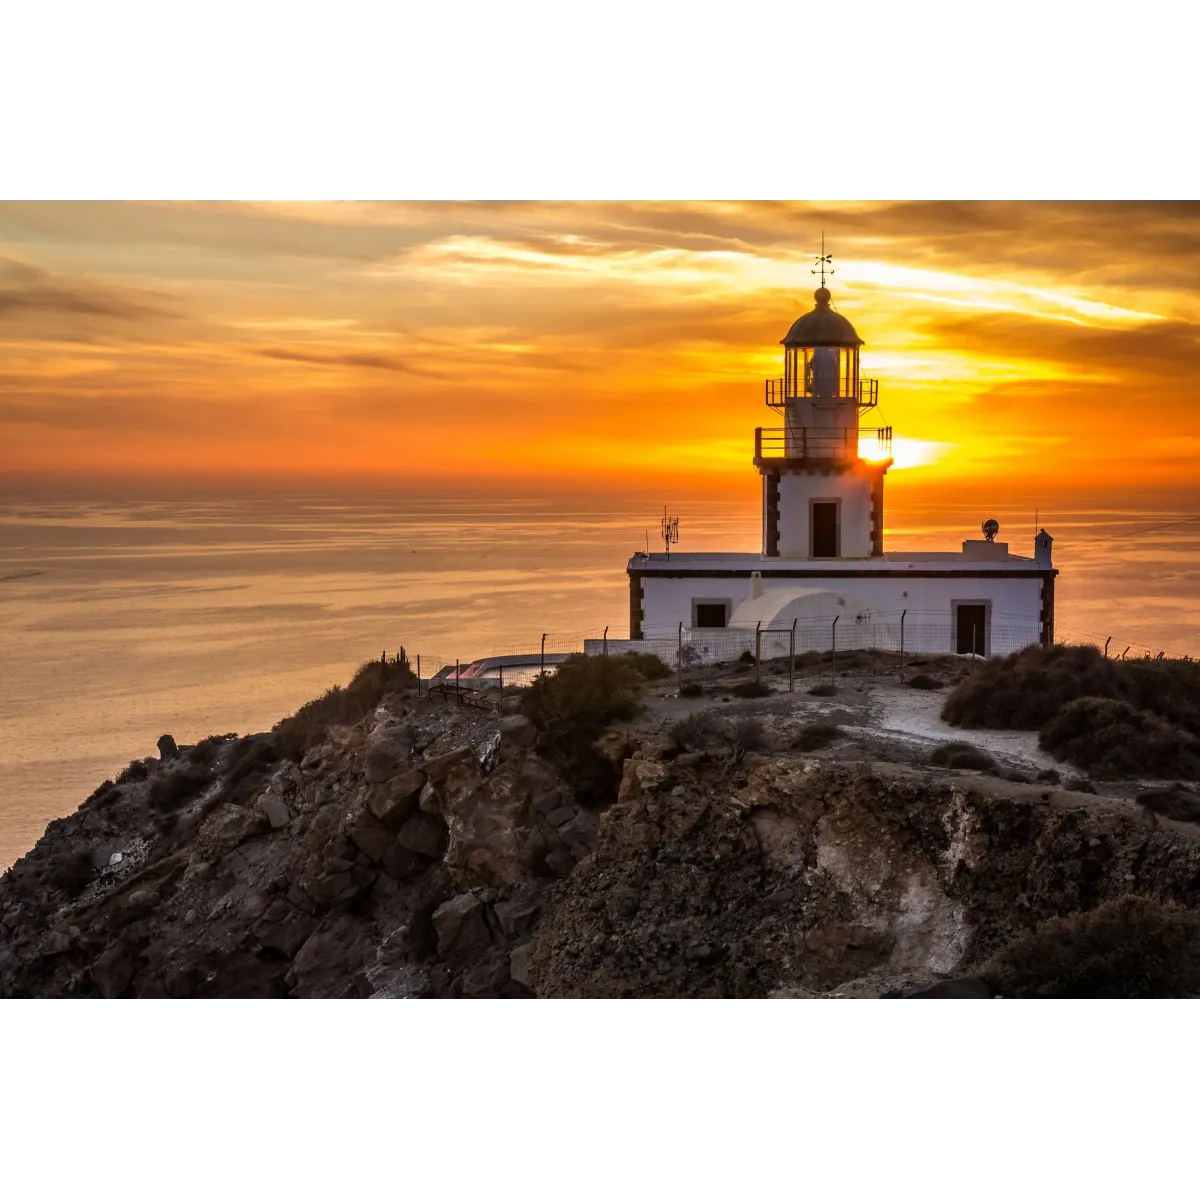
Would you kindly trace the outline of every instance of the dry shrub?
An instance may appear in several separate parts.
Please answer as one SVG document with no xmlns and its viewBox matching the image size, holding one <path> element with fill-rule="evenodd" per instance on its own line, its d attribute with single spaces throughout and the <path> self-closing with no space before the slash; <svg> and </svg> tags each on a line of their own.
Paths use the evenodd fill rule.
<svg viewBox="0 0 1200 1200">
<path fill-rule="evenodd" d="M 760 698 L 772 694 L 772 689 L 767 685 L 759 681 L 750 680 L 731 686 L 730 691 L 733 695 L 743 698 Z"/>
<path fill-rule="evenodd" d="M 627 663 L 631 666 L 647 681 L 655 681 L 669 677 L 672 673 L 672 668 L 657 655 L 648 652 L 629 651 L 619 657 L 621 662 Z M 692 647 L 684 647 L 684 651 L 690 651 Z"/>
<path fill-rule="evenodd" d="M 673 748 L 680 752 L 704 750 L 714 748 L 724 743 L 727 722 L 712 709 L 699 709 L 676 722 L 668 733 L 668 738 Z"/>
<path fill-rule="evenodd" d="M 843 731 L 838 726 L 822 723 L 813 723 L 805 726 L 799 730 L 792 742 L 792 748 L 802 752 L 811 752 L 825 747 L 844 736 Z"/>
<path fill-rule="evenodd" d="M 762 749 L 766 743 L 765 731 L 762 723 L 757 717 L 747 716 L 734 719 L 729 724 L 729 741 L 735 761 L 740 759 L 747 751 Z"/>
<path fill-rule="evenodd" d="M 1165 778 L 1200 779 L 1200 740 L 1152 713 L 1136 709 L 1125 701 L 1091 697 L 1069 701 L 1045 726 L 1039 736 L 1039 745 L 1061 761 L 1067 761 L 1101 779 L 1143 776 Z"/>
<path fill-rule="evenodd" d="M 243 805 L 249 804 L 259 792 L 266 777 L 281 759 L 273 734 L 254 734 L 241 739 L 231 752 L 218 796 L 221 803 L 231 802 Z"/>
<path fill-rule="evenodd" d="M 934 690 L 939 689 L 945 686 L 944 681 L 924 673 L 919 673 L 909 678 L 906 682 L 909 687 L 920 690 Z"/>
<path fill-rule="evenodd" d="M 1005 996 L 1055 998 L 1162 998 L 1195 996 L 1200 990 L 1200 915 L 1189 909 L 1138 896 L 1124 896 L 1084 913 L 1049 920 L 1011 942 L 985 963 L 978 973 Z"/>
<path fill-rule="evenodd" d="M 738 660 L 739 662 L 752 665 L 756 661 L 754 652 L 745 649 L 739 656 Z"/>
<path fill-rule="evenodd" d="M 89 850 L 80 850 L 71 854 L 56 867 L 51 876 L 52 883 L 73 899 L 82 893 L 95 876 L 96 870 Z"/>
<path fill-rule="evenodd" d="M 159 776 L 151 783 L 148 794 L 150 808 L 159 813 L 175 812 L 201 791 L 210 780 L 209 772 L 189 764 L 185 765 Z"/>
<path fill-rule="evenodd" d="M 188 750 L 186 758 L 189 762 L 203 769 L 211 769 L 222 747 L 237 740 L 238 735 L 234 733 L 229 733 L 222 735 L 212 735 L 203 739 Z"/>
<path fill-rule="evenodd" d="M 702 684 L 698 682 L 690 682 L 684 684 L 680 690 L 680 696 L 687 698 L 695 698 L 704 694 L 704 688 Z"/>
<path fill-rule="evenodd" d="M 386 695 L 403 690 L 415 682 L 415 677 L 407 660 L 372 660 L 362 665 L 345 688 L 335 685 L 321 697 L 304 705 L 294 714 L 279 722 L 272 731 L 281 757 L 298 761 L 307 751 L 323 742 L 330 727 L 356 724 L 373 711 Z"/>
<path fill-rule="evenodd" d="M 117 785 L 144 780 L 148 777 L 151 765 L 157 765 L 157 758 L 135 759 L 119 773 L 115 781 Z"/>
<path fill-rule="evenodd" d="M 1180 788 L 1175 788 L 1168 790 L 1155 790 L 1141 792 L 1135 799 L 1148 811 L 1171 820 L 1200 824 L 1200 797 L 1193 792 Z"/>
<path fill-rule="evenodd" d="M 820 683 L 808 689 L 808 694 L 820 697 L 829 697 L 837 694 L 838 690 L 837 685 L 830 683 Z"/>
<path fill-rule="evenodd" d="M 931 765 L 956 769 L 992 770 L 996 768 L 996 763 L 992 756 L 985 751 L 968 743 L 955 741 L 941 744 L 930 753 L 929 760 Z"/>
</svg>

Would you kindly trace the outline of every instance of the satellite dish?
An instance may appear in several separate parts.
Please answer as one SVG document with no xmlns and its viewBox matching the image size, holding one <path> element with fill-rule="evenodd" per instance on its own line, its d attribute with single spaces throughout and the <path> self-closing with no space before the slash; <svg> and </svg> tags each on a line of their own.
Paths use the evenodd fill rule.
<svg viewBox="0 0 1200 1200">
<path fill-rule="evenodd" d="M 1000 529 L 999 523 L 994 519 L 987 519 L 982 526 L 982 532 L 984 533 L 986 540 L 990 542 L 994 540 Z"/>
</svg>

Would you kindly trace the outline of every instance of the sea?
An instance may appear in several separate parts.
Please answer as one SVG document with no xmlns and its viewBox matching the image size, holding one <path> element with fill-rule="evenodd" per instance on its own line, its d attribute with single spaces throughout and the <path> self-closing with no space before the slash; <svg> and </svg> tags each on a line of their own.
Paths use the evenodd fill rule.
<svg viewBox="0 0 1200 1200">
<path fill-rule="evenodd" d="M 136 489 L 26 484 L 0 484 L 0 871 L 30 849 L 50 820 L 71 813 L 89 793 L 133 759 L 155 753 L 158 736 L 170 732 L 182 745 L 210 734 L 264 730 L 334 684 L 346 682 L 363 661 L 402 650 L 429 675 L 440 666 L 489 654 L 530 652 L 578 649 L 584 637 L 628 636 L 627 560 L 638 549 L 661 549 L 662 496 L 635 495 L 616 486 L 597 492 L 524 492 L 516 485 L 437 493 L 343 487 Z M 1059 640 L 1113 642 L 1113 652 L 1200 655 L 1200 492 L 1050 496 L 979 494 L 948 487 L 918 491 L 897 474 L 888 494 L 886 549 L 955 549 L 994 516 L 1015 553 L 1030 554 L 1039 523 L 1054 535 Z M 760 501 L 755 487 L 709 494 L 698 487 L 668 499 L 668 516 L 680 518 L 678 550 L 756 551 L 760 544 Z"/>
</svg>

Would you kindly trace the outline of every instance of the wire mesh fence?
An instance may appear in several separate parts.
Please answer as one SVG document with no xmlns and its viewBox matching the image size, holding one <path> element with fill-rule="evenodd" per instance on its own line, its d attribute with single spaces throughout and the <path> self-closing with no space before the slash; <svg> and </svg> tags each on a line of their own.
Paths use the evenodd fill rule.
<svg viewBox="0 0 1200 1200">
<path fill-rule="evenodd" d="M 1042 642 L 1040 624 L 1021 617 L 994 613 L 973 650 L 964 645 L 963 627 L 941 615 L 906 612 L 859 617 L 802 619 L 785 626 L 729 627 L 718 629 L 689 628 L 680 623 L 670 626 L 646 626 L 640 639 L 612 637 L 608 628 L 546 633 L 534 639 L 506 642 L 475 658 L 401 650 L 414 672 L 419 692 L 451 702 L 502 707 L 544 672 L 553 672 L 570 654 L 654 654 L 675 672 L 680 684 L 691 670 L 744 660 L 758 665 L 786 661 L 789 673 L 814 667 L 835 671 L 869 654 L 871 674 L 885 676 L 921 666 L 923 660 L 952 656 L 972 664 L 979 660 L 1005 656 Z M 1112 658 L 1187 658 L 1116 636 L 1101 635 L 1060 623 L 1055 629 L 1055 644 L 1093 645 Z"/>
</svg>

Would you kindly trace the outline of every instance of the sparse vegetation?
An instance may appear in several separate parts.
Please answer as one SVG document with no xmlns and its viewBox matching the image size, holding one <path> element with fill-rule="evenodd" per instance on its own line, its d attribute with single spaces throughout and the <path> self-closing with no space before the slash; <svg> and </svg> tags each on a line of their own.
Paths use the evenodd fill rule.
<svg viewBox="0 0 1200 1200">
<path fill-rule="evenodd" d="M 738 660 L 739 662 L 751 665 L 756 661 L 754 653 L 750 650 L 746 650 L 741 653 Z"/>
<path fill-rule="evenodd" d="M 1200 915 L 1190 909 L 1141 897 L 1127 896 L 1108 902 L 1091 911 L 1048 920 L 1002 949 L 984 964 L 979 973 L 1005 996 L 1055 998 L 1156 998 L 1191 997 L 1200 992 Z"/>
<path fill-rule="evenodd" d="M 684 684 L 680 690 L 680 695 L 685 698 L 695 698 L 704 694 L 704 688 L 702 684 L 698 682 L 689 682 Z"/>
<path fill-rule="evenodd" d="M 844 736 L 843 731 L 835 725 L 820 723 L 813 723 L 805 726 L 798 732 L 791 743 L 793 749 L 803 752 L 810 752 L 824 748 Z"/>
<path fill-rule="evenodd" d="M 51 876 L 51 882 L 73 900 L 82 893 L 95 876 L 96 872 L 90 850 L 80 850 L 71 854 L 56 868 Z"/>
<path fill-rule="evenodd" d="M 189 762 L 203 769 L 211 769 L 222 747 L 237 740 L 238 735 L 234 733 L 228 733 L 223 735 L 212 735 L 203 739 L 190 748 L 187 753 L 187 758 Z"/>
<path fill-rule="evenodd" d="M 712 709 L 699 709 L 682 718 L 673 725 L 668 734 L 668 739 L 674 749 L 679 752 L 694 751 L 710 749 L 723 743 L 727 722 Z"/>
<path fill-rule="evenodd" d="M 992 756 L 985 751 L 971 744 L 959 741 L 954 741 L 941 744 L 933 749 L 929 757 L 930 765 L 956 769 L 991 770 L 996 768 L 996 763 Z"/>
<path fill-rule="evenodd" d="M 772 689 L 767 685 L 759 681 L 750 680 L 734 685 L 730 689 L 732 694 L 741 698 L 760 698 L 772 694 Z"/>
<path fill-rule="evenodd" d="M 1200 779 L 1200 740 L 1150 712 L 1138 710 L 1125 701 L 1095 697 L 1084 697 L 1067 702 L 1058 713 L 1045 724 L 1039 736 L 1039 745 L 1060 760 L 1065 760 L 1101 779 L 1141 776 L 1165 778 Z"/>
<path fill-rule="evenodd" d="M 274 734 L 255 734 L 241 739 L 231 752 L 218 797 L 219 802 L 230 802 L 242 805 L 248 805 L 261 788 L 263 780 L 279 761 L 280 757 Z"/>
<path fill-rule="evenodd" d="M 1140 793 L 1136 798 L 1138 803 L 1148 811 L 1171 820 L 1193 823 L 1200 823 L 1200 795 L 1182 788 L 1173 788 L 1168 790 L 1151 790 Z"/>
<path fill-rule="evenodd" d="M 808 694 L 819 697 L 829 697 L 837 694 L 838 690 L 837 686 L 832 683 L 819 683 L 808 689 Z"/>
<path fill-rule="evenodd" d="M 134 760 L 119 773 L 115 781 L 116 785 L 145 780 L 149 774 L 150 765 L 157 763 L 155 758 Z"/>
<path fill-rule="evenodd" d="M 739 761 L 747 751 L 762 749 L 766 743 L 765 731 L 762 722 L 756 717 L 748 716 L 734 719 L 729 725 L 729 739 L 734 761 Z"/>
<path fill-rule="evenodd" d="M 304 705 L 294 714 L 279 722 L 272 731 L 281 757 L 299 760 L 307 750 L 321 743 L 330 727 L 355 724 L 374 710 L 385 696 L 415 683 L 415 677 L 406 658 L 372 660 L 362 665 L 345 688 L 335 685 L 321 697 Z"/>
<path fill-rule="evenodd" d="M 176 811 L 203 789 L 210 780 L 209 772 L 190 764 L 186 764 L 180 768 L 170 771 L 154 779 L 148 791 L 148 801 L 151 808 L 158 813 L 166 813 Z"/>
<path fill-rule="evenodd" d="M 918 673 L 905 681 L 909 687 L 920 690 L 936 690 L 944 687 L 946 682 L 925 673 Z"/>
</svg>

